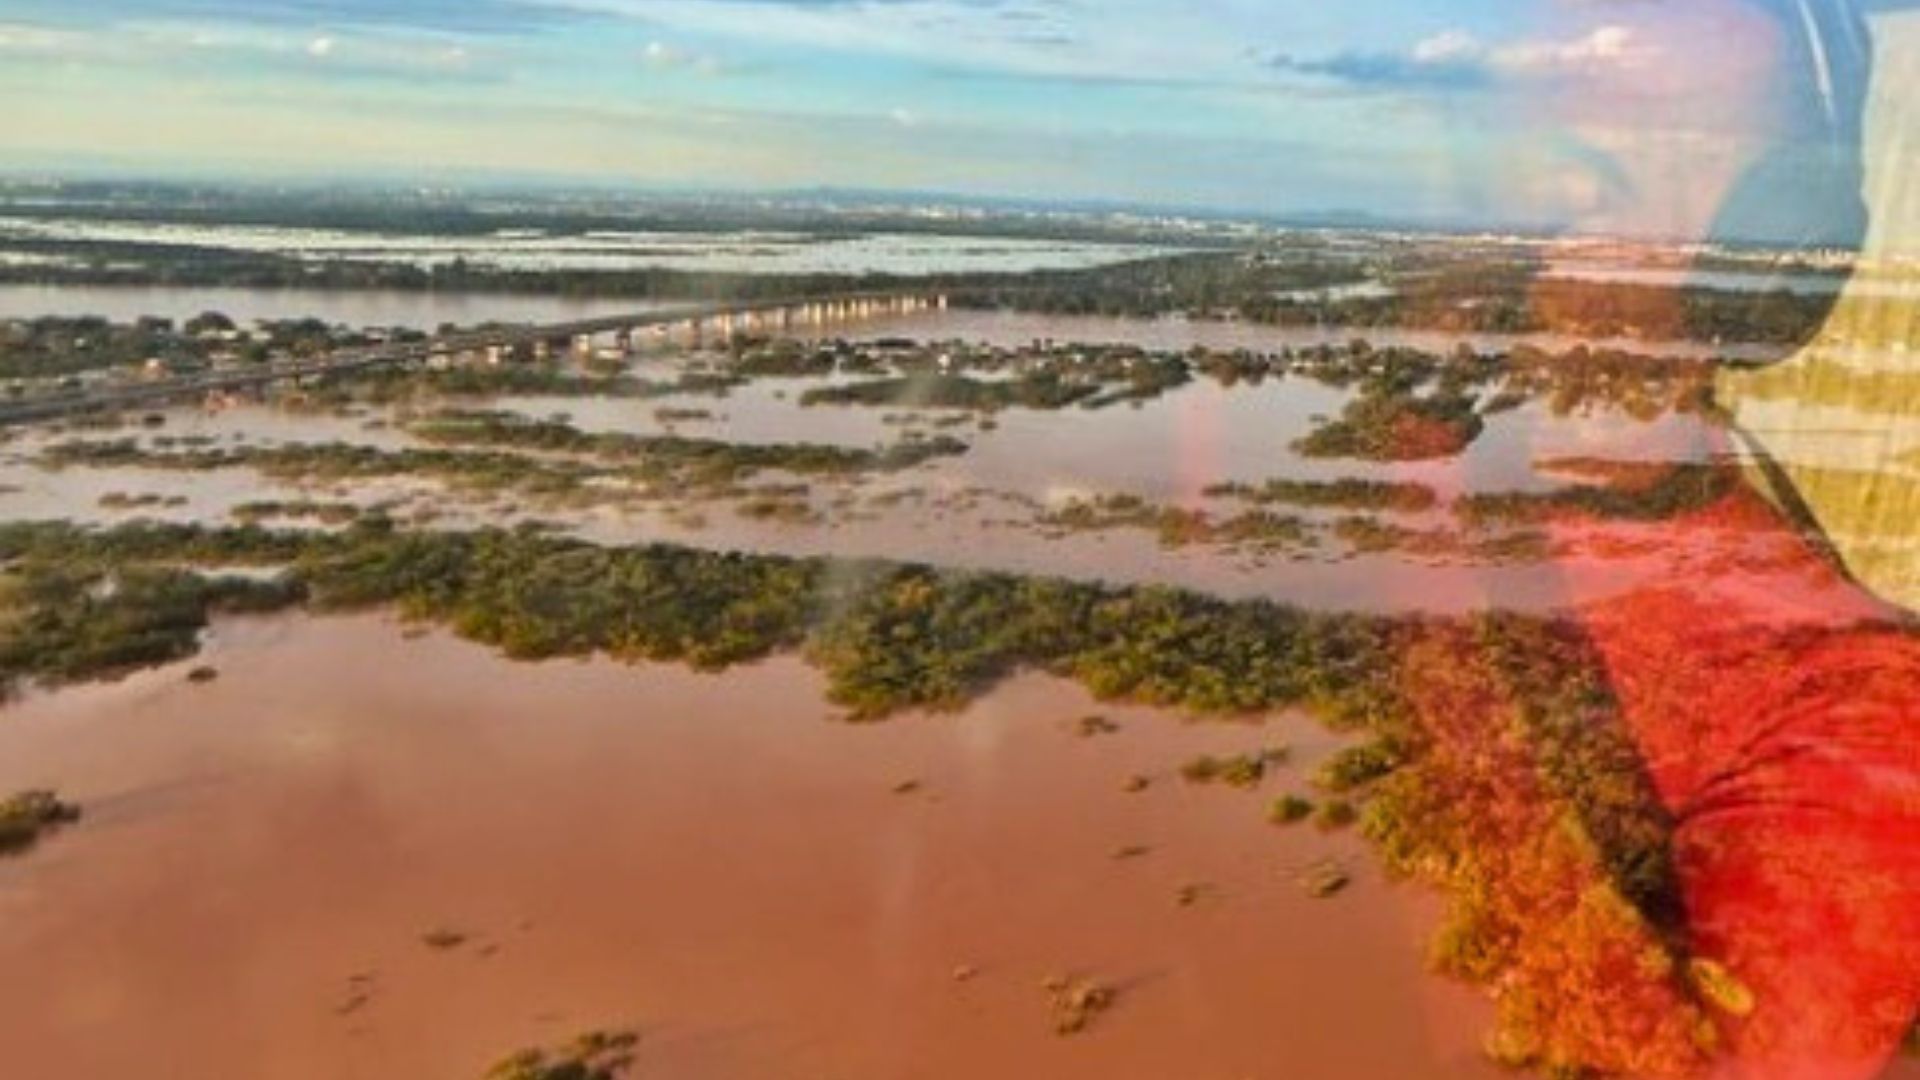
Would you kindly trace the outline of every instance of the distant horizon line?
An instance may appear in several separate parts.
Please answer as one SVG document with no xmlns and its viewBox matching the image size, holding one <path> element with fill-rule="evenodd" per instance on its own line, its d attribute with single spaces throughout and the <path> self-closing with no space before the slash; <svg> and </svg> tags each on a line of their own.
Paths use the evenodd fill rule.
<svg viewBox="0 0 1920 1080">
<path fill-rule="evenodd" d="M 1030 216 L 1067 215 L 1089 220 L 1122 216 L 1195 221 L 1212 225 L 1371 233 L 1409 233 L 1458 237 L 1489 236 L 1536 241 L 1620 242 L 1666 247 L 1713 247 L 1807 253 L 1858 253 L 1846 243 L 1794 241 L 1775 237 L 1696 237 L 1587 230 L 1573 224 L 1452 217 L 1348 207 L 1284 210 L 1168 203 L 1091 196 L 1076 198 L 912 188 L 866 187 L 828 184 L 770 187 L 649 183 L 644 181 L 535 174 L 502 174 L 406 177 L 375 174 L 312 176 L 69 167 L 33 169 L 0 168 L 0 198 L 21 187 L 124 186 L 156 189 L 210 188 L 228 194 L 288 194 L 303 191 L 331 191 L 376 196 L 433 194 L 454 197 L 622 197 L 634 199 L 702 201 L 745 206 L 755 202 L 781 202 L 829 209 L 840 203 L 871 211 L 922 209 L 982 210 Z"/>
</svg>

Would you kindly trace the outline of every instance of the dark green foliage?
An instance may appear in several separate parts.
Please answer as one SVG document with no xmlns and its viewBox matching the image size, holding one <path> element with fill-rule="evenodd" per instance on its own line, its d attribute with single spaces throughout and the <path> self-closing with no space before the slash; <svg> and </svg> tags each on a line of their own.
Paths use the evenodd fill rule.
<svg viewBox="0 0 1920 1080">
<path fill-rule="evenodd" d="M 809 389 L 800 396 L 802 406 L 833 405 L 889 406 L 903 408 L 970 409 L 991 411 L 1011 407 L 1051 410 L 1086 400 L 1101 391 L 1098 382 L 1066 381 L 1053 372 L 1041 372 L 1015 379 L 987 381 L 959 375 L 921 374 Z"/>
<path fill-rule="evenodd" d="M 0 680 L 10 687 L 24 677 L 57 684 L 169 662 L 194 655 L 211 613 L 276 610 L 298 602 L 297 587 L 230 577 L 211 577 L 186 570 L 133 566 L 120 569 L 32 562 L 10 567 L 0 581 L 0 606 L 8 615 L 0 626 Z"/>
<path fill-rule="evenodd" d="M 716 667 L 800 646 L 827 673 L 833 697 L 859 715 L 879 715 L 902 708 L 955 706 L 1022 665 L 1081 679 L 1102 697 L 1145 701 L 1207 712 L 1250 712 L 1312 702 L 1338 719 L 1369 716 L 1391 698 L 1389 658 L 1398 623 L 1362 615 L 1319 615 L 1261 601 L 1231 603 L 1164 588 L 1126 588 L 997 574 L 946 574 L 924 567 L 714 553 L 667 546 L 605 548 L 527 530 L 456 533 L 405 533 L 372 516 L 334 534 L 139 524 L 104 530 L 22 523 L 0 526 L 0 558 L 11 560 L 17 581 L 7 606 L 14 620 L 37 620 L 35 633 L 11 635 L 16 674 L 77 675 L 102 668 L 102 657 L 166 659 L 189 654 L 208 610 L 282 606 L 301 598 L 319 610 L 391 605 L 522 657 L 607 653 Z M 290 567 L 281 584 L 246 583 L 189 573 L 180 564 Z M 107 565 L 132 585 L 57 611 L 73 590 L 105 579 Z"/>
<path fill-rule="evenodd" d="M 1044 529 L 1074 532 L 1138 529 L 1154 532 L 1163 547 L 1176 548 L 1208 544 L 1247 548 L 1264 552 L 1295 552 L 1315 546 L 1317 532 L 1311 523 L 1300 517 L 1256 509 L 1221 519 L 1197 509 L 1153 505 L 1134 495 L 1108 495 L 1074 501 L 1038 516 L 1037 523 Z"/>
<path fill-rule="evenodd" d="M 1062 582 L 1025 580 L 998 574 L 942 575 L 928 568 L 859 568 L 838 583 L 847 602 L 809 644 L 809 656 L 829 674 L 831 698 L 863 717 L 878 716 L 902 707 L 954 708 L 1023 664 L 1043 666 L 1073 644 L 1095 590 Z"/>
<path fill-rule="evenodd" d="M 355 504 L 340 502 L 323 502 L 312 500 L 257 500 L 234 505 L 230 512 L 232 517 L 243 522 L 251 522 L 274 518 L 283 518 L 291 520 L 312 520 L 329 525 L 339 525 L 351 522 L 361 516 L 361 511 Z"/>
<path fill-rule="evenodd" d="M 592 1032 L 577 1037 L 565 1044 L 551 1049 L 529 1049 L 521 1051 L 495 1064 L 485 1075 L 485 1080 L 614 1080 L 627 1074 L 633 1063 L 638 1036 L 631 1032 Z"/>
<path fill-rule="evenodd" d="M 840 476 L 905 470 L 938 458 L 965 453 L 968 445 L 952 437 L 911 438 L 878 450 L 810 444 L 738 444 L 673 436 L 594 435 L 560 422 L 532 420 L 505 412 L 447 413 L 413 427 L 415 435 L 449 446 L 392 450 L 339 442 L 219 448 L 159 448 L 142 446 L 134 440 L 70 440 L 47 447 L 41 459 L 52 467 L 138 468 L 189 471 L 252 468 L 272 478 L 289 481 L 332 482 L 402 476 L 426 476 L 468 489 L 517 492 L 529 496 L 580 496 L 604 479 L 646 484 L 654 493 L 734 493 L 737 483 L 761 472 L 778 470 L 807 476 Z M 525 451 L 555 452 L 566 456 L 538 456 Z"/>
<path fill-rule="evenodd" d="M 1229 253 L 1190 254 L 1080 270 L 1027 275 L 1018 287 L 968 289 L 959 298 L 977 305 L 1054 313 L 1153 316 L 1184 314 L 1290 326 L 1402 327 L 1465 333 L 1558 333 L 1593 339 L 1627 338 L 1800 344 L 1822 324 L 1832 306 L 1832 294 L 1661 286 L 1546 277 L 1529 261 L 1462 261 L 1458 255 L 1409 252 L 1383 273 L 1380 268 L 1307 251 L 1292 251 L 1275 258 Z M 1385 289 L 1342 296 L 1339 286 L 1384 279 Z"/>
<path fill-rule="evenodd" d="M 1275 799 L 1268 807 L 1268 819 L 1275 824 L 1286 825 L 1295 824 L 1306 819 L 1314 813 L 1315 807 L 1311 801 L 1299 796 L 1289 794 Z"/>
<path fill-rule="evenodd" d="M 1474 398 L 1466 395 L 1437 393 L 1423 398 L 1409 393 L 1366 393 L 1346 405 L 1339 419 L 1322 425 L 1293 443 L 1296 451 L 1307 457 L 1341 457 L 1383 462 L 1423 460 L 1458 455 L 1484 431 L 1484 421 L 1476 411 Z"/>
<path fill-rule="evenodd" d="M 1466 494 L 1455 503 L 1455 511 L 1465 522 L 1479 527 L 1541 522 L 1562 514 L 1573 513 L 1607 520 L 1656 521 L 1671 519 L 1714 505 L 1735 492 L 1742 482 L 1736 469 L 1727 463 L 1667 463 L 1658 467 L 1651 478 L 1635 478 L 1637 482 L 1600 485 L 1583 484 L 1544 493 L 1511 492 Z"/>
<path fill-rule="evenodd" d="M 17 793 L 0 801 L 0 855 L 19 853 L 32 846 L 46 832 L 79 820 L 81 813 L 78 807 L 61 801 L 53 791 L 30 790 Z"/>
<path fill-rule="evenodd" d="M 1202 784 L 1219 783 L 1238 788 L 1250 788 L 1258 785 L 1271 767 L 1284 763 L 1290 754 L 1283 748 L 1275 748 L 1253 753 L 1245 753 L 1224 757 L 1201 755 L 1183 764 L 1180 771 L 1183 778 L 1190 782 Z"/>
<path fill-rule="evenodd" d="M 1343 749 L 1323 763 L 1315 772 L 1315 783 L 1324 790 L 1337 794 L 1351 792 L 1387 775 L 1399 765 L 1401 756 L 1395 749 L 1384 743 L 1370 743 Z"/>
<path fill-rule="evenodd" d="M 1358 821 L 1359 812 L 1352 802 L 1344 799 L 1331 799 L 1319 805 L 1313 812 L 1313 823 L 1323 831 L 1333 831 L 1351 826 Z"/>
<path fill-rule="evenodd" d="M 804 475 L 842 475 L 866 471 L 891 471 L 909 468 L 935 458 L 965 453 L 968 445 L 950 437 L 910 439 L 878 451 L 814 444 L 738 444 L 668 435 L 638 436 L 622 433 L 587 433 L 563 421 L 531 419 L 508 411 L 448 411 L 410 426 L 411 433 L 430 442 L 455 446 L 547 451 L 591 456 L 604 460 L 636 463 L 643 478 L 722 484 L 762 470 L 776 469 Z"/>
<path fill-rule="evenodd" d="M 1433 509 L 1440 501 L 1437 492 L 1426 484 L 1348 479 L 1329 481 L 1274 479 L 1257 486 L 1234 483 L 1214 485 L 1204 492 L 1208 497 L 1233 499 L 1260 505 L 1278 504 L 1321 509 L 1365 510 L 1416 513 Z"/>
</svg>

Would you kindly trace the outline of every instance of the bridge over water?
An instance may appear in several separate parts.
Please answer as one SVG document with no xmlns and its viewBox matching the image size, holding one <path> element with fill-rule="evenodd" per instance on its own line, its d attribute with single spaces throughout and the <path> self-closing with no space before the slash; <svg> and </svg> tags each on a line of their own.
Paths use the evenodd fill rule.
<svg viewBox="0 0 1920 1080">
<path fill-rule="evenodd" d="M 0 402 L 0 426 L 21 425 L 75 415 L 151 406 L 273 384 L 411 363 L 503 361 L 509 354 L 529 347 L 541 359 L 558 354 L 591 355 L 600 339 L 608 336 L 617 349 L 630 354 L 645 335 L 666 339 L 678 330 L 698 343 L 711 333 L 724 339 L 740 332 L 788 332 L 864 319 L 946 308 L 944 294 L 895 291 L 794 299 L 667 306 L 638 313 L 535 326 L 513 325 L 458 331 L 409 342 L 393 342 L 335 350 L 318 357 L 281 359 L 187 374 L 92 386 Z"/>
</svg>

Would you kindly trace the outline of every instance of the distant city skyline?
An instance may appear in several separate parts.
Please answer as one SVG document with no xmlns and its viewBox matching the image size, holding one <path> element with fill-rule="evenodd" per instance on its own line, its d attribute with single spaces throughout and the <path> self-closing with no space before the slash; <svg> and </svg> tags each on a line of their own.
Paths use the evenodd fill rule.
<svg viewBox="0 0 1920 1080">
<path fill-rule="evenodd" d="M 734 192 L 828 188 L 1158 207 L 1286 217 L 1334 212 L 1432 224 L 1499 224 L 1664 236 L 1719 234 L 1846 240 L 1844 214 L 1808 221 L 1835 182 L 1821 170 L 1837 143 L 1856 144 L 1865 57 L 1795 42 L 1815 0 L 1357 0 L 1343 5 L 1145 0 L 345 0 L 16 0 L 0 18 L 0 163 L 10 170 L 303 179 L 473 180 L 486 177 Z M 1876 16 L 1876 36 L 1910 39 L 1911 16 Z"/>
</svg>

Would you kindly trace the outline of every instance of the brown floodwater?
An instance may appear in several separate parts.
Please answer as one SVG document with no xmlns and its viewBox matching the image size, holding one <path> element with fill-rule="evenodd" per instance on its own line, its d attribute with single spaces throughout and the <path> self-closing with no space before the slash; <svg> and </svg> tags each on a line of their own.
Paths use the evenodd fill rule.
<svg viewBox="0 0 1920 1080">
<path fill-rule="evenodd" d="M 1041 676 L 1019 676 L 962 713 L 855 726 L 834 719 L 815 673 L 788 659 L 714 676 L 597 661 L 518 665 L 438 634 L 412 638 L 383 618 L 237 620 L 219 625 L 205 659 L 222 671 L 216 683 L 189 685 L 181 665 L 10 705 L 0 726 L 0 789 L 53 784 L 85 806 L 85 820 L 0 866 L 0 1043 L 16 1076 L 324 1079 L 475 1076 L 505 1052 L 601 1026 L 641 1031 L 638 1075 L 686 1080 L 895 1080 L 1002 1076 L 1166 1079 L 1493 1077 L 1475 1049 L 1484 1018 L 1473 996 L 1422 971 L 1432 913 L 1423 895 L 1383 882 L 1354 837 L 1265 824 L 1264 800 L 1293 789 L 1333 742 L 1302 721 L 1192 723 L 1162 711 L 1095 706 L 1078 688 Z M 1172 773 L 1191 754 L 1252 751 L 1287 741 L 1296 758 L 1254 793 L 1185 784 Z M 1094 977 L 1118 988 L 1117 1004 L 1080 1036 L 1054 1035 L 1044 980 L 1056 974 Z M 1309 899 L 1296 876 L 1328 856 L 1346 861 L 1355 884 L 1332 900 Z M 1119 731 L 1083 737 L 1073 721 L 1096 711 Z M 422 942 L 432 930 L 464 935 L 450 948 Z M 1134 773 L 1153 778 L 1143 793 L 1121 790 Z"/>
</svg>

